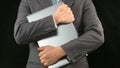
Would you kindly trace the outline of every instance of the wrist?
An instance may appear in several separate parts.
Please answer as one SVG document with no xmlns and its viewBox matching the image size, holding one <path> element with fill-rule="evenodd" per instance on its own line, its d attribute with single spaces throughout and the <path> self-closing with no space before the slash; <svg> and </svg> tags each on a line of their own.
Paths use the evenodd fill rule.
<svg viewBox="0 0 120 68">
<path fill-rule="evenodd" d="M 59 53 L 61 57 L 63 57 L 67 55 L 65 51 L 64 51 L 62 47 L 57 47 L 58 53 Z"/>
<path fill-rule="evenodd" d="M 55 14 L 53 15 L 56 23 L 58 25 L 60 21 L 59 18 L 59 16 Z"/>
<path fill-rule="evenodd" d="M 56 18 L 55 20 L 57 25 L 59 24 L 59 19 Z"/>
</svg>

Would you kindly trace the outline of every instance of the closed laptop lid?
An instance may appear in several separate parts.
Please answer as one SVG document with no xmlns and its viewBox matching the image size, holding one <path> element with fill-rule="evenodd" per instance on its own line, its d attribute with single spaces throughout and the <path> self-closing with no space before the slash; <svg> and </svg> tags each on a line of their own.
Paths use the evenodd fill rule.
<svg viewBox="0 0 120 68">
<path fill-rule="evenodd" d="M 63 24 L 58 26 L 57 33 L 55 35 L 44 38 L 38 41 L 38 44 L 40 47 L 48 45 L 57 46 L 55 47 L 60 46 L 68 42 L 77 38 L 78 36 L 77 32 L 73 24 L 74 23 L 69 23 L 71 24 Z"/>
<path fill-rule="evenodd" d="M 27 16 L 27 19 L 29 23 L 42 19 L 46 17 L 54 14 L 57 9 L 63 2 L 60 2 L 60 3 L 53 5 L 44 9 L 38 11 Z"/>
</svg>

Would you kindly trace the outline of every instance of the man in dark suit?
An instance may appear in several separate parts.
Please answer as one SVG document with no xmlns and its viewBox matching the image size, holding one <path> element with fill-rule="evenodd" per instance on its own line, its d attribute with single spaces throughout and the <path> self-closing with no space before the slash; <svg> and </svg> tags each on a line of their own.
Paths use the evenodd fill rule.
<svg viewBox="0 0 120 68">
<path fill-rule="evenodd" d="M 60 68 L 89 68 L 86 57 L 86 53 L 87 54 L 95 50 L 99 47 L 101 46 L 104 41 L 104 37 L 103 30 L 101 23 L 98 17 L 97 16 L 94 6 L 91 0 L 63 0 L 64 4 L 61 5 L 54 14 L 37 21 L 31 22 L 30 24 L 26 18 L 26 16 L 39 10 L 41 10 L 52 5 L 52 0 L 22 0 L 20 4 L 18 15 L 15 25 L 14 30 L 14 35 L 15 39 L 18 44 L 29 44 L 30 49 L 29 60 L 28 58 L 27 68 L 45 68 L 45 67 L 53 64 L 63 57 L 67 57 L 69 60 L 70 62 L 71 63 Z M 54 26 L 57 25 L 61 23 L 71 23 L 69 22 L 73 22 L 76 29 L 78 33 L 79 37 L 79 38 L 73 40 L 59 47 L 47 46 L 40 48 L 38 48 L 38 45 L 36 44 L 36 40 L 37 41 L 45 36 L 50 33 L 55 33 L 53 32 L 57 31 L 57 27 Z M 39 52 L 40 49 L 40 54 Z"/>
</svg>

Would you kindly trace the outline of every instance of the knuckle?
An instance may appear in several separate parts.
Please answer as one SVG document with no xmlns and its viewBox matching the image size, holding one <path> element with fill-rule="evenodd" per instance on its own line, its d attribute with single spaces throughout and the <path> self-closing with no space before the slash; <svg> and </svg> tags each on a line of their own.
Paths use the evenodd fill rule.
<svg viewBox="0 0 120 68">
<path fill-rule="evenodd" d="M 46 54 L 44 54 L 43 57 L 46 58 Z"/>
<path fill-rule="evenodd" d="M 69 6 L 65 4 L 63 4 L 66 6 Z"/>
<path fill-rule="evenodd" d="M 44 62 L 44 66 L 48 66 L 48 65 L 47 61 L 45 64 Z"/>
<path fill-rule="evenodd" d="M 42 52 L 40 52 L 39 56 L 42 56 Z"/>
<path fill-rule="evenodd" d="M 44 64 L 44 62 L 45 61 L 41 60 L 41 63 Z"/>
</svg>

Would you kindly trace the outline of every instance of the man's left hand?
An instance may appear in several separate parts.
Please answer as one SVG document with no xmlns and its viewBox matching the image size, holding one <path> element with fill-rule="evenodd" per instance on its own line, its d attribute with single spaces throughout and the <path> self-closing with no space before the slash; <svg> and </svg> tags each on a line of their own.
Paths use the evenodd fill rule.
<svg viewBox="0 0 120 68">
<path fill-rule="evenodd" d="M 58 47 L 48 46 L 44 46 L 37 49 L 40 51 L 39 55 L 41 63 L 45 66 L 48 66 L 53 64 L 58 61 L 58 60 L 64 56 L 66 56 L 66 54 L 64 50 L 63 51 L 62 47 Z"/>
</svg>

